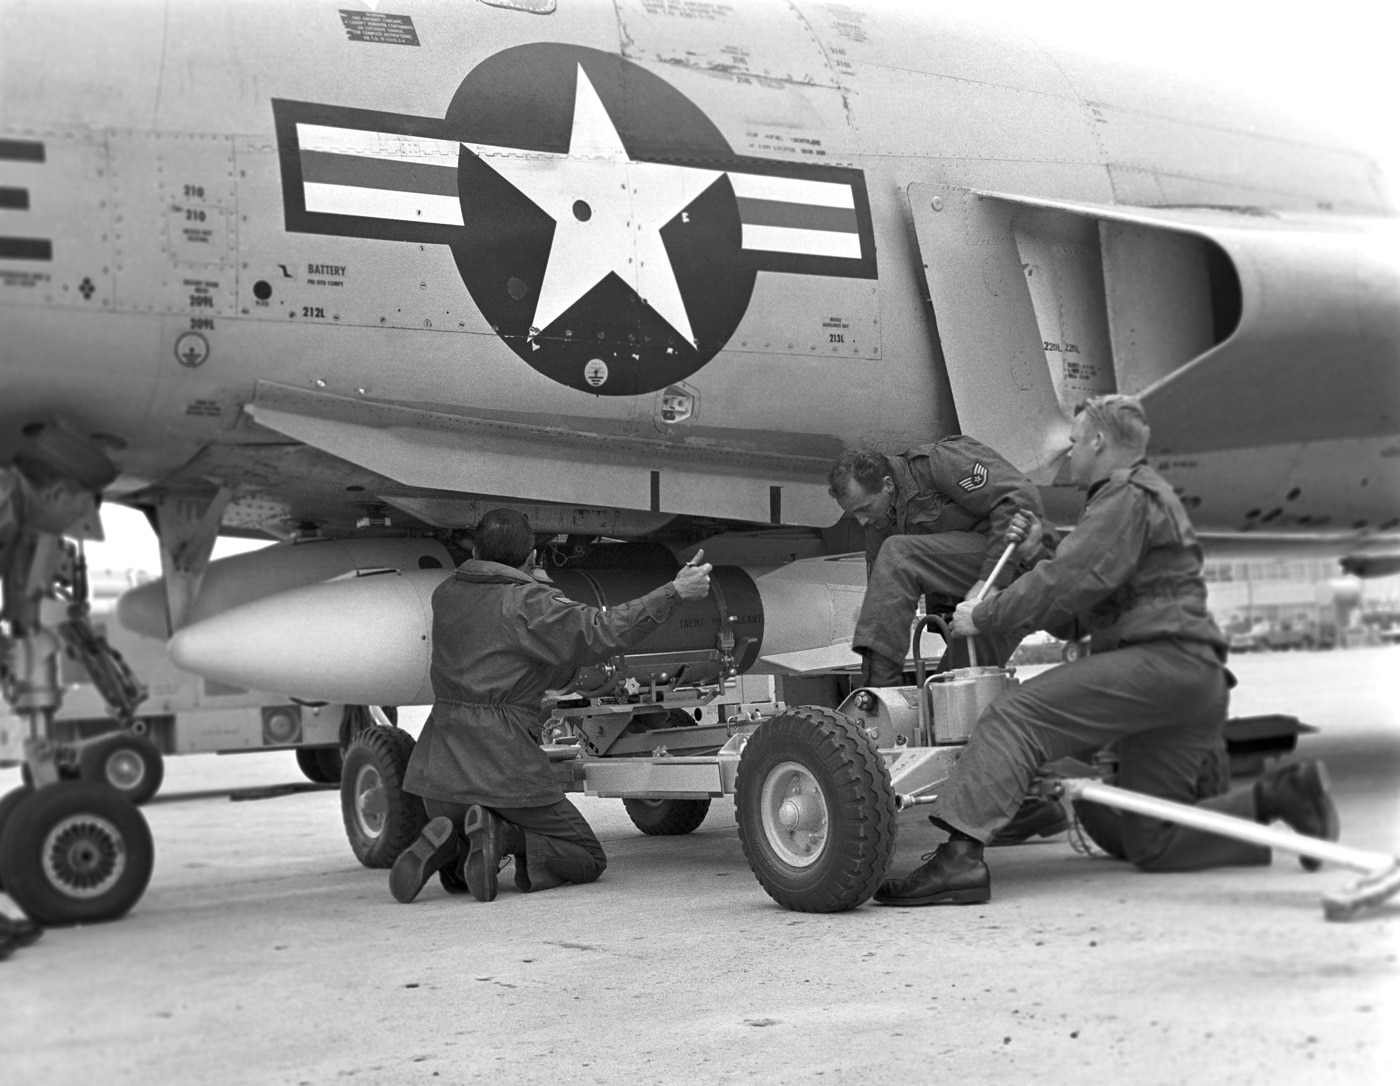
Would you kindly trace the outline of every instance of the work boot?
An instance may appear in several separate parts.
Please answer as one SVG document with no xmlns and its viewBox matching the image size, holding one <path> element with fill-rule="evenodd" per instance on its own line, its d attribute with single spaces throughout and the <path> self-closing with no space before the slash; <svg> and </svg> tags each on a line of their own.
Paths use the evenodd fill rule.
<svg viewBox="0 0 1400 1086">
<path fill-rule="evenodd" d="M 0 940 L 11 942 L 15 948 L 21 948 L 32 944 L 44 933 L 42 926 L 26 918 L 17 919 L 6 916 L 0 915 Z"/>
<path fill-rule="evenodd" d="M 903 878 L 884 881 L 873 897 L 880 904 L 895 906 L 920 906 L 946 904 L 980 904 L 990 901 L 990 873 L 982 858 L 983 843 L 967 837 L 949 838 L 933 852 L 922 857 L 925 863 Z"/>
<path fill-rule="evenodd" d="M 1069 820 L 1061 804 L 1057 801 L 1038 796 L 1027 796 L 1012 819 L 997 832 L 989 843 L 991 847 L 1013 845 L 1025 842 L 1034 836 L 1051 837 L 1068 830 Z"/>
<path fill-rule="evenodd" d="M 518 826 L 506 822 L 486 807 L 474 805 L 466 811 L 463 831 L 468 840 L 469 849 L 464 866 L 464 877 L 469 890 L 478 901 L 489 902 L 494 900 L 498 891 L 498 876 L 503 855 L 523 853 L 525 845 L 523 833 Z"/>
<path fill-rule="evenodd" d="M 448 817 L 440 816 L 431 820 L 424 828 L 416 842 L 398 856 L 392 867 L 389 881 L 392 895 L 401 903 L 411 903 L 432 875 L 457 858 L 459 851 L 459 843 L 453 823 Z"/>
<path fill-rule="evenodd" d="M 464 876 L 465 849 L 461 849 L 455 862 L 444 865 L 438 872 L 439 881 L 443 889 L 450 895 L 463 895 L 469 893 L 469 887 Z"/>
<path fill-rule="evenodd" d="M 1256 806 L 1256 821 L 1265 824 L 1280 820 L 1300 834 L 1332 841 L 1338 840 L 1340 828 L 1338 811 L 1328 792 L 1328 779 L 1325 767 L 1321 762 L 1311 761 L 1288 764 L 1266 773 L 1254 786 Z M 1299 855 L 1300 864 L 1308 871 L 1316 871 L 1322 866 L 1321 860 Z"/>
<path fill-rule="evenodd" d="M 858 649 L 862 662 L 860 685 L 867 687 L 895 687 L 904 685 L 904 670 L 903 661 L 885 657 L 869 649 Z"/>
</svg>

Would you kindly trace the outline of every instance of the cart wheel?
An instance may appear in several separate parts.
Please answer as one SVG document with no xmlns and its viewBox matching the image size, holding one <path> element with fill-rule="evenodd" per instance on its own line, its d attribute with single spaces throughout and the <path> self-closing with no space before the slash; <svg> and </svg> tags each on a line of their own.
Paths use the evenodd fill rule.
<svg viewBox="0 0 1400 1086">
<path fill-rule="evenodd" d="M 363 865 L 372 868 L 389 868 L 401 852 L 413 842 L 428 821 L 421 798 L 402 790 L 402 781 L 414 744 L 413 737 L 398 729 L 375 725 L 361 729 L 345 754 L 341 785 L 342 816 L 352 850 Z"/>
<path fill-rule="evenodd" d="M 735 805 L 740 839 L 748 863 L 765 891 L 783 907 L 802 912 L 834 912 L 852 909 L 869 899 L 881 882 L 894 854 L 896 801 L 888 770 L 868 732 L 837 712 L 816 707 L 788 709 L 762 724 L 747 742 L 738 767 Z"/>
<path fill-rule="evenodd" d="M 104 783 L 63 781 L 38 790 L 14 809 L 0 833 L 0 875 L 9 894 L 30 918 L 46 926 L 114 920 L 129 911 L 142 896 L 152 874 L 154 855 L 152 836 L 143 815 L 132 803 Z"/>
<path fill-rule="evenodd" d="M 708 812 L 711 802 L 709 798 L 698 800 L 677 800 L 625 798 L 623 804 L 634 825 L 645 834 L 660 836 L 684 835 L 692 832 L 702 824 Z"/>
<path fill-rule="evenodd" d="M 343 766 L 343 755 L 338 747 L 302 747 L 295 751 L 297 764 L 306 778 L 313 783 L 324 784 L 339 784 L 342 778 Z"/>
<path fill-rule="evenodd" d="M 132 803 L 140 805 L 156 794 L 163 780 L 164 768 L 162 754 L 151 740 L 129 733 L 117 733 L 98 740 L 82 748 L 78 762 L 78 778 L 84 781 L 108 785 Z"/>
<path fill-rule="evenodd" d="M 2 838 L 5 824 L 16 807 L 33 793 L 32 786 L 27 782 L 13 789 L 0 798 L 0 838 Z M 0 889 L 3 889 L 3 880 L 0 880 Z"/>
</svg>

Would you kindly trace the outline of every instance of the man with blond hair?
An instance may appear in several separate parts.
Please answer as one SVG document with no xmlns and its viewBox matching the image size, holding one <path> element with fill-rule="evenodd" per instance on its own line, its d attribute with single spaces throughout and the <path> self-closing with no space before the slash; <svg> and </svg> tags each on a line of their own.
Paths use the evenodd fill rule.
<svg viewBox="0 0 1400 1086">
<path fill-rule="evenodd" d="M 1072 480 L 1089 493 L 1079 525 L 1060 542 L 1054 557 L 1039 563 L 993 599 L 958 605 L 952 630 L 963 637 L 986 631 L 1021 632 L 1042 628 L 1066 639 L 1091 636 L 1091 655 L 1037 675 L 991 704 L 981 715 L 960 758 L 938 793 L 931 818 L 950 838 L 906 877 L 885 882 L 875 899 L 887 905 L 969 904 L 990 900 L 990 876 L 982 857 L 983 846 L 1017 810 L 1042 765 L 1114 743 L 1119 753 L 1119 783 L 1123 788 L 1263 822 L 1282 820 L 1301 833 L 1336 840 L 1339 824 L 1319 762 L 1296 763 L 1271 771 L 1253 786 L 1200 800 L 1201 766 L 1218 755 L 1227 709 L 1226 643 L 1207 610 L 1201 554 L 1192 525 L 1171 487 L 1144 460 L 1150 431 L 1141 403 L 1132 396 L 1114 395 L 1089 399 L 1073 428 L 1069 458 Z M 1142 870 L 1163 871 L 1269 863 L 1269 849 L 1140 815 L 1120 816 L 1122 856 Z M 1032 556 L 1041 536 L 1038 520 L 1019 513 L 1009 531 L 1023 559 Z"/>
</svg>

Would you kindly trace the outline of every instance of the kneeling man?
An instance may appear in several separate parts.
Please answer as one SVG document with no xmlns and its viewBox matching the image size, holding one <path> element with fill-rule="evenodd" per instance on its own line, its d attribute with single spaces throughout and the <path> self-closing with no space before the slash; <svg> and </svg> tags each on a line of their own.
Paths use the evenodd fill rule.
<svg viewBox="0 0 1400 1086">
<path fill-rule="evenodd" d="M 1138 399 L 1116 394 L 1088 400 L 1073 429 L 1070 462 L 1074 482 L 1088 490 L 1088 504 L 1076 529 L 1060 542 L 1054 558 L 1040 563 L 991 600 L 958 605 L 953 632 L 964 637 L 995 630 L 1010 635 L 1042 628 L 1068 639 L 1091 635 L 1091 655 L 1035 676 L 986 708 L 933 806 L 932 821 L 951 835 L 919 868 L 880 887 L 875 900 L 892 906 L 979 903 L 990 900 L 990 876 L 981 851 L 1017 809 L 1042 765 L 1115 742 L 1120 756 L 1120 787 L 1264 822 L 1282 820 L 1301 833 L 1336 840 L 1339 824 L 1320 763 L 1296 763 L 1272 771 L 1252 787 L 1197 801 L 1202 766 L 1219 753 L 1227 707 L 1225 640 L 1207 612 L 1201 550 L 1188 517 L 1172 489 L 1144 460 L 1150 430 Z M 1145 816 L 1121 815 L 1123 856 L 1142 870 L 1163 871 L 1268 863 L 1269 849 Z M 1038 520 L 1018 515 L 1009 533 L 1028 552 L 1038 544 Z"/>
<path fill-rule="evenodd" d="M 535 564 L 534 538 L 528 520 L 517 511 L 500 509 L 486 513 L 474 535 L 475 558 L 462 564 L 433 594 L 433 642 L 430 672 L 435 702 L 408 764 L 403 788 L 422 797 L 431 820 L 417 842 L 398 857 L 391 872 L 390 889 L 399 902 L 411 902 L 434 872 L 443 870 L 442 884 L 452 892 L 466 888 L 481 902 L 495 899 L 501 857 L 514 855 L 516 887 L 525 892 L 596 880 L 607 865 L 604 851 L 585 819 L 566 798 L 542 748 L 541 705 L 545 690 L 562 685 L 576 667 L 600 661 L 638 643 L 679 609 L 682 600 L 702 599 L 708 592 L 710 567 L 700 551 L 670 582 L 640 598 L 602 610 L 567 599 L 531 574 Z M 470 844 L 463 859 L 460 844 L 463 837 Z"/>
</svg>

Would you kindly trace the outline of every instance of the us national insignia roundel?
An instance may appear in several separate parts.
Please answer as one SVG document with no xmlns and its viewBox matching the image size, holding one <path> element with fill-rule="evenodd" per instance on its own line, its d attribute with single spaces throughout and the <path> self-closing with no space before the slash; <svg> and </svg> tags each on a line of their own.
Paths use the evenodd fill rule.
<svg viewBox="0 0 1400 1086">
<path fill-rule="evenodd" d="M 696 373 L 722 349 L 744 317 L 758 272 L 875 278 L 876 260 L 867 192 L 861 170 L 735 155 L 706 114 L 664 80 L 614 54 L 561 44 L 532 44 L 495 53 L 466 74 L 441 120 L 274 99 L 288 231 L 449 245 L 466 288 L 484 317 L 519 357 L 544 376 L 575 389 L 601 395 L 637 395 L 656 391 Z"/>
</svg>

